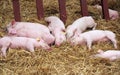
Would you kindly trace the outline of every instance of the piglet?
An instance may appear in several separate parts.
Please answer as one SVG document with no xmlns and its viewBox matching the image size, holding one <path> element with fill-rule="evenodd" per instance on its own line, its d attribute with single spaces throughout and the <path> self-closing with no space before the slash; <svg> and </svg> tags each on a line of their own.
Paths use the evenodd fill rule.
<svg viewBox="0 0 120 75">
<path fill-rule="evenodd" d="M 51 44 L 54 43 L 55 38 L 53 37 L 55 36 L 51 35 L 49 30 L 47 26 L 37 23 L 25 22 L 19 22 L 14 21 L 10 22 L 7 26 L 8 35 L 13 35 L 11 36 L 15 35 L 13 36 L 27 37 L 37 39 L 35 38 L 43 39 L 47 44 Z"/>
<path fill-rule="evenodd" d="M 113 44 L 115 48 L 117 48 L 117 44 L 115 36 L 116 38 L 116 36 L 112 31 L 104 30 L 106 31 L 102 30 L 94 30 L 86 32 L 85 32 L 81 34 L 77 37 L 72 38 L 71 44 L 74 45 L 78 45 L 78 44 L 82 45 L 83 44 L 87 44 L 88 49 L 91 50 L 91 47 L 92 43 L 96 42 L 107 41 L 111 41 Z"/>
<path fill-rule="evenodd" d="M 108 9 L 110 19 L 113 20 L 117 19 L 118 17 L 119 19 L 119 15 L 118 11 L 110 9 Z M 102 11 L 102 7 L 99 5 L 95 5 L 94 7 L 101 11 Z"/>
<path fill-rule="evenodd" d="M 93 31 L 96 27 L 97 23 L 95 23 L 94 19 L 90 16 L 85 16 L 76 20 L 70 25 L 67 27 L 66 31 L 66 35 L 68 42 L 70 39 L 71 38 L 75 36 L 76 37 L 77 36 L 88 28 L 93 28 Z"/>
<path fill-rule="evenodd" d="M 65 27 L 64 24 L 58 17 L 54 16 L 49 16 L 51 17 L 47 17 L 46 16 L 45 21 L 49 23 L 48 27 L 54 36 L 55 38 L 55 45 L 59 46 L 64 42 L 66 41 L 65 31 Z"/>
<path fill-rule="evenodd" d="M 93 57 L 98 57 L 106 59 L 110 59 L 108 60 L 113 61 L 117 59 L 120 59 L 120 50 L 108 50 L 104 52 L 103 50 L 98 50 L 98 54 L 93 55 Z"/>
<path fill-rule="evenodd" d="M 9 48 L 15 49 L 16 48 L 21 48 L 26 49 L 32 53 L 34 52 L 34 48 L 42 48 L 48 50 L 52 49 L 47 45 L 49 44 L 47 44 L 41 39 L 36 40 L 36 39 L 24 37 L 8 36 L 6 36 L 0 39 L 0 46 L 2 54 L 2 56 L 6 57 L 6 50 Z"/>
</svg>

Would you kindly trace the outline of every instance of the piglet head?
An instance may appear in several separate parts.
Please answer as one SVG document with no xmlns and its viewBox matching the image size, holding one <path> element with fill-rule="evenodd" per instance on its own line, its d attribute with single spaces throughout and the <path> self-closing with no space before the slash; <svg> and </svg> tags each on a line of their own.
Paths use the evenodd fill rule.
<svg viewBox="0 0 120 75">
<path fill-rule="evenodd" d="M 51 19 L 48 17 L 46 17 L 45 20 L 48 24 L 51 23 Z"/>
<path fill-rule="evenodd" d="M 84 43 L 84 39 L 80 36 L 74 36 L 71 40 L 71 45 L 76 45 L 80 44 L 80 45 Z"/>
<path fill-rule="evenodd" d="M 13 28 L 9 29 L 8 34 L 9 35 L 16 35 L 17 32 L 16 29 L 11 29 Z"/>
<path fill-rule="evenodd" d="M 15 24 L 16 22 L 17 21 L 13 20 L 6 26 L 6 32 L 8 32 L 8 35 L 15 35 L 17 32 L 15 28 Z"/>
<path fill-rule="evenodd" d="M 46 16 L 45 21 L 49 22 L 53 22 L 57 20 L 58 20 L 60 19 L 56 16 L 49 16 L 51 17 L 47 17 Z"/>
<path fill-rule="evenodd" d="M 55 45 L 59 47 L 60 45 L 66 41 L 66 39 L 65 35 L 61 35 L 60 37 L 56 39 L 55 44 Z"/>
<path fill-rule="evenodd" d="M 74 35 L 72 31 L 66 31 L 66 37 L 68 41 L 70 38 L 72 38 L 73 34 Z"/>
<path fill-rule="evenodd" d="M 40 46 L 44 49 L 47 50 L 51 50 L 51 48 L 44 40 L 40 39 L 39 42 Z"/>
<path fill-rule="evenodd" d="M 56 31 L 57 34 L 55 35 L 56 39 L 55 41 L 55 45 L 59 47 L 60 45 L 66 41 L 65 30 L 59 30 L 61 31 Z"/>
<path fill-rule="evenodd" d="M 68 30 L 66 31 L 66 35 L 67 41 L 70 41 L 71 38 L 74 37 L 75 33 L 76 33 L 77 29 L 71 29 L 73 30 Z"/>
</svg>

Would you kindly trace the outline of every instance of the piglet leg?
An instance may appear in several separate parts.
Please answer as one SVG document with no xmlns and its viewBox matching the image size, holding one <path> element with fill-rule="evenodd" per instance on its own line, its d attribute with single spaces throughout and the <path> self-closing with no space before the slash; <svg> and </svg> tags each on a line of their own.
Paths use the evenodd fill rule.
<svg viewBox="0 0 120 75">
<path fill-rule="evenodd" d="M 1 48 L 2 56 L 6 58 L 6 52 L 8 48 L 9 47 L 3 47 Z"/>
</svg>

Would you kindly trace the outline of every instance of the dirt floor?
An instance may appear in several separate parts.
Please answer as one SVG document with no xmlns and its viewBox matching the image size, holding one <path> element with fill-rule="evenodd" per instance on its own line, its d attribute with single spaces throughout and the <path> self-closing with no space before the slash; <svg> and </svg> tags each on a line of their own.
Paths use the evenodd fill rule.
<svg viewBox="0 0 120 75">
<path fill-rule="evenodd" d="M 33 58 L 30 53 L 24 50 L 20 49 L 17 50 L 13 49 L 9 49 L 9 51 L 7 53 L 7 57 L 6 59 L 0 58 L 0 75 L 120 75 L 120 60 L 117 60 L 113 62 L 99 58 L 90 58 L 90 56 L 96 53 L 98 49 L 108 50 L 109 49 L 114 49 L 113 44 L 110 42 L 105 42 L 101 43 L 97 43 L 92 45 L 92 49 L 93 50 L 89 51 L 86 46 L 71 46 L 70 44 L 66 43 L 65 43 L 59 47 L 52 46 L 52 50 L 51 51 L 47 51 L 42 49 L 36 49 L 35 51 L 35 55 Z M 114 32 L 116 35 L 118 50 L 120 50 L 120 18 L 116 20 L 112 21 L 107 21 L 103 19 L 102 20 L 101 14 L 97 9 L 93 8 L 94 3 L 95 4 L 94 0 L 86 0 L 88 1 L 88 5 L 89 15 L 90 15 L 94 18 L 97 23 L 98 24 L 96 29 L 106 30 L 110 30 Z M 0 37 L 1 37 L 5 36 L 7 32 L 5 32 L 6 25 L 12 20 L 14 19 L 12 4 L 12 0 L 0 0 Z M 47 23 L 43 20 L 45 19 L 39 20 L 37 19 L 36 10 L 35 0 L 20 0 L 21 15 L 22 21 L 31 22 L 35 22 L 47 25 Z M 81 14 L 80 4 L 79 0 L 66 0 L 67 18 L 67 20 L 65 25 L 66 27 L 69 25 L 78 18 L 82 17 L 81 16 L 80 12 Z M 44 7 L 45 17 L 53 15 L 58 16 L 59 16 L 59 10 L 58 1 L 56 0 L 43 0 L 44 4 Z M 109 8 L 119 11 L 120 14 L 120 1 L 118 0 L 109 0 Z"/>
</svg>

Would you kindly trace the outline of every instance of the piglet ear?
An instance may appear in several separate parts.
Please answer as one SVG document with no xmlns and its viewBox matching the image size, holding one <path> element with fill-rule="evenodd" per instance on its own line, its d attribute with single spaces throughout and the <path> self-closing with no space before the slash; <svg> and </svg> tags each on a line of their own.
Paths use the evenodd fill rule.
<svg viewBox="0 0 120 75">
<path fill-rule="evenodd" d="M 17 22 L 14 20 L 13 20 L 11 21 L 11 25 L 13 25 Z"/>
</svg>

